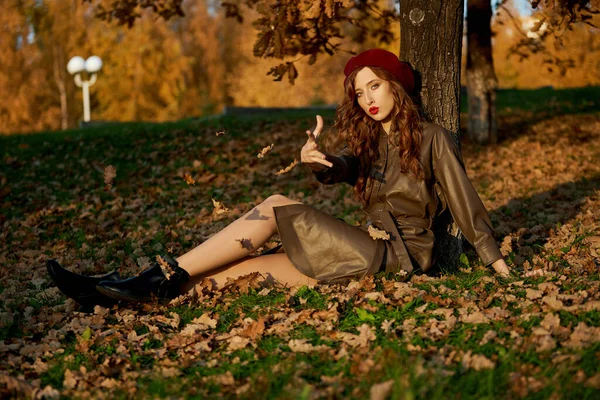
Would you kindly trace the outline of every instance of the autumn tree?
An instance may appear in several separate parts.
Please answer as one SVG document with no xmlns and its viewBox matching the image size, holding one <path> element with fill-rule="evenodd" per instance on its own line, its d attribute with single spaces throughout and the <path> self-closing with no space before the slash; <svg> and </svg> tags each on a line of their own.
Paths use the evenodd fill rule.
<svg viewBox="0 0 600 400">
<path fill-rule="evenodd" d="M 468 136 L 479 143 L 495 143 L 497 139 L 497 130 L 495 105 L 496 91 L 498 86 L 492 58 L 491 21 L 493 16 L 490 0 L 468 0 L 467 21 L 468 40 L 467 63 L 467 84 L 469 109 L 468 120 Z M 544 65 L 551 69 L 556 67 L 563 76 L 568 69 L 574 67 L 575 63 L 572 58 L 557 56 L 557 49 L 563 45 L 563 38 L 579 24 L 595 25 L 594 18 L 600 11 L 596 3 L 586 0 L 530 0 L 531 7 L 536 11 L 534 25 L 528 30 L 521 27 L 519 23 L 515 24 L 520 38 L 510 49 L 510 53 L 518 56 L 522 60 L 536 54 L 543 54 L 542 62 L 534 68 L 538 71 Z M 497 3 L 499 13 L 504 13 L 516 21 L 511 0 L 502 0 Z M 549 51 L 549 44 L 553 44 L 553 51 Z"/>
<path fill-rule="evenodd" d="M 33 22 L 38 18 L 36 7 L 25 2 L 9 0 L 2 3 L 2 11 L 0 15 L 0 72 L 0 93 L 4 94 L 0 105 L 0 132 L 26 131 L 47 129 L 52 126 L 52 121 L 59 118 L 58 109 L 53 104 L 51 89 L 44 84 L 49 78 L 48 71 L 45 67 L 43 54 L 36 42 L 32 39 L 35 32 L 35 26 Z"/>
<path fill-rule="evenodd" d="M 492 32 L 491 28 L 492 8 L 490 0 L 467 0 L 467 44 L 468 48 L 467 55 L 466 71 L 468 102 L 468 123 L 467 132 L 469 137 L 476 142 L 493 144 L 497 142 L 496 102 L 496 94 L 498 83 L 494 69 L 492 53 Z"/>
</svg>

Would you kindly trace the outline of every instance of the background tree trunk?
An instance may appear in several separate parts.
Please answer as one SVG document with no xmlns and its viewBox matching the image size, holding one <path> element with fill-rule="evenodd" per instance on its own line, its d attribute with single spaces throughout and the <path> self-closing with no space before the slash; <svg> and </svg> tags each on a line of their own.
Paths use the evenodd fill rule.
<svg viewBox="0 0 600 400">
<path fill-rule="evenodd" d="M 63 49 L 56 45 L 53 48 L 53 73 L 55 82 L 59 92 L 61 111 L 61 129 L 64 130 L 68 128 L 68 109 L 67 94 L 65 82 L 65 78 L 66 64 Z"/>
<path fill-rule="evenodd" d="M 453 132 L 456 144 L 460 148 L 459 132 L 460 128 L 460 78 L 464 6 L 463 0 L 400 0 L 400 59 L 409 62 L 415 71 L 420 82 L 420 100 L 427 119 Z M 447 209 L 435 221 L 433 231 L 436 239 L 433 251 L 437 266 L 441 271 L 454 268 L 458 265 L 463 248 L 462 243 L 462 235 Z"/>
<path fill-rule="evenodd" d="M 490 0 L 468 0 L 467 11 L 467 26 L 468 46 L 466 70 L 468 101 L 468 135 L 470 139 L 480 143 L 489 143 L 493 144 L 497 142 L 496 108 L 495 103 L 498 84 L 493 65 L 491 38 L 491 27 L 492 9 Z"/>
<path fill-rule="evenodd" d="M 460 89 L 460 61 L 462 45 L 463 21 L 464 9 L 463 0 L 400 0 L 400 28 L 401 32 L 400 59 L 409 62 L 415 71 L 420 75 L 421 85 L 421 100 L 424 112 L 430 120 L 458 135 L 460 127 L 459 123 Z"/>
</svg>

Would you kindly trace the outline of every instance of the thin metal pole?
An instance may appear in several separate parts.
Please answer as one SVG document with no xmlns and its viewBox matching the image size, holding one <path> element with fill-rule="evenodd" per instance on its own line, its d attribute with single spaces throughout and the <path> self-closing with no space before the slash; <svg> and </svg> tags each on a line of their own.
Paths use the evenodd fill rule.
<svg viewBox="0 0 600 400">
<path fill-rule="evenodd" d="M 83 96 L 84 118 L 84 122 L 89 122 L 90 120 L 90 111 L 89 90 L 89 81 L 83 81 L 82 84 Z"/>
</svg>

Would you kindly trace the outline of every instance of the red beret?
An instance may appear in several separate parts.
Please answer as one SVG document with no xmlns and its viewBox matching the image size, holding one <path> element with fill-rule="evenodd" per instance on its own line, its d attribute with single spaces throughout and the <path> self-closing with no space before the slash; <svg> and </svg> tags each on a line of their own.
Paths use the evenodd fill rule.
<svg viewBox="0 0 600 400">
<path fill-rule="evenodd" d="M 398 57 L 391 52 L 381 49 L 369 49 L 349 59 L 344 69 L 344 73 L 346 78 L 355 70 L 364 67 L 379 67 L 385 69 L 395 77 L 406 91 L 410 94 L 414 89 L 414 75 L 408 63 L 399 61 Z"/>
</svg>

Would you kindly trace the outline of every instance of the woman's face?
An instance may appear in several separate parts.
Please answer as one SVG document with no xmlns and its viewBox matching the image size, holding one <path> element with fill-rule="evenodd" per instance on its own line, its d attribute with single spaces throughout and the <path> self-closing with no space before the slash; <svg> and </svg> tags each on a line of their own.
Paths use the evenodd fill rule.
<svg viewBox="0 0 600 400">
<path fill-rule="evenodd" d="M 389 82 L 379 77 L 368 67 L 364 67 L 357 74 L 355 78 L 355 91 L 358 103 L 365 113 L 375 120 L 385 124 L 394 107 L 394 100 Z"/>
</svg>

